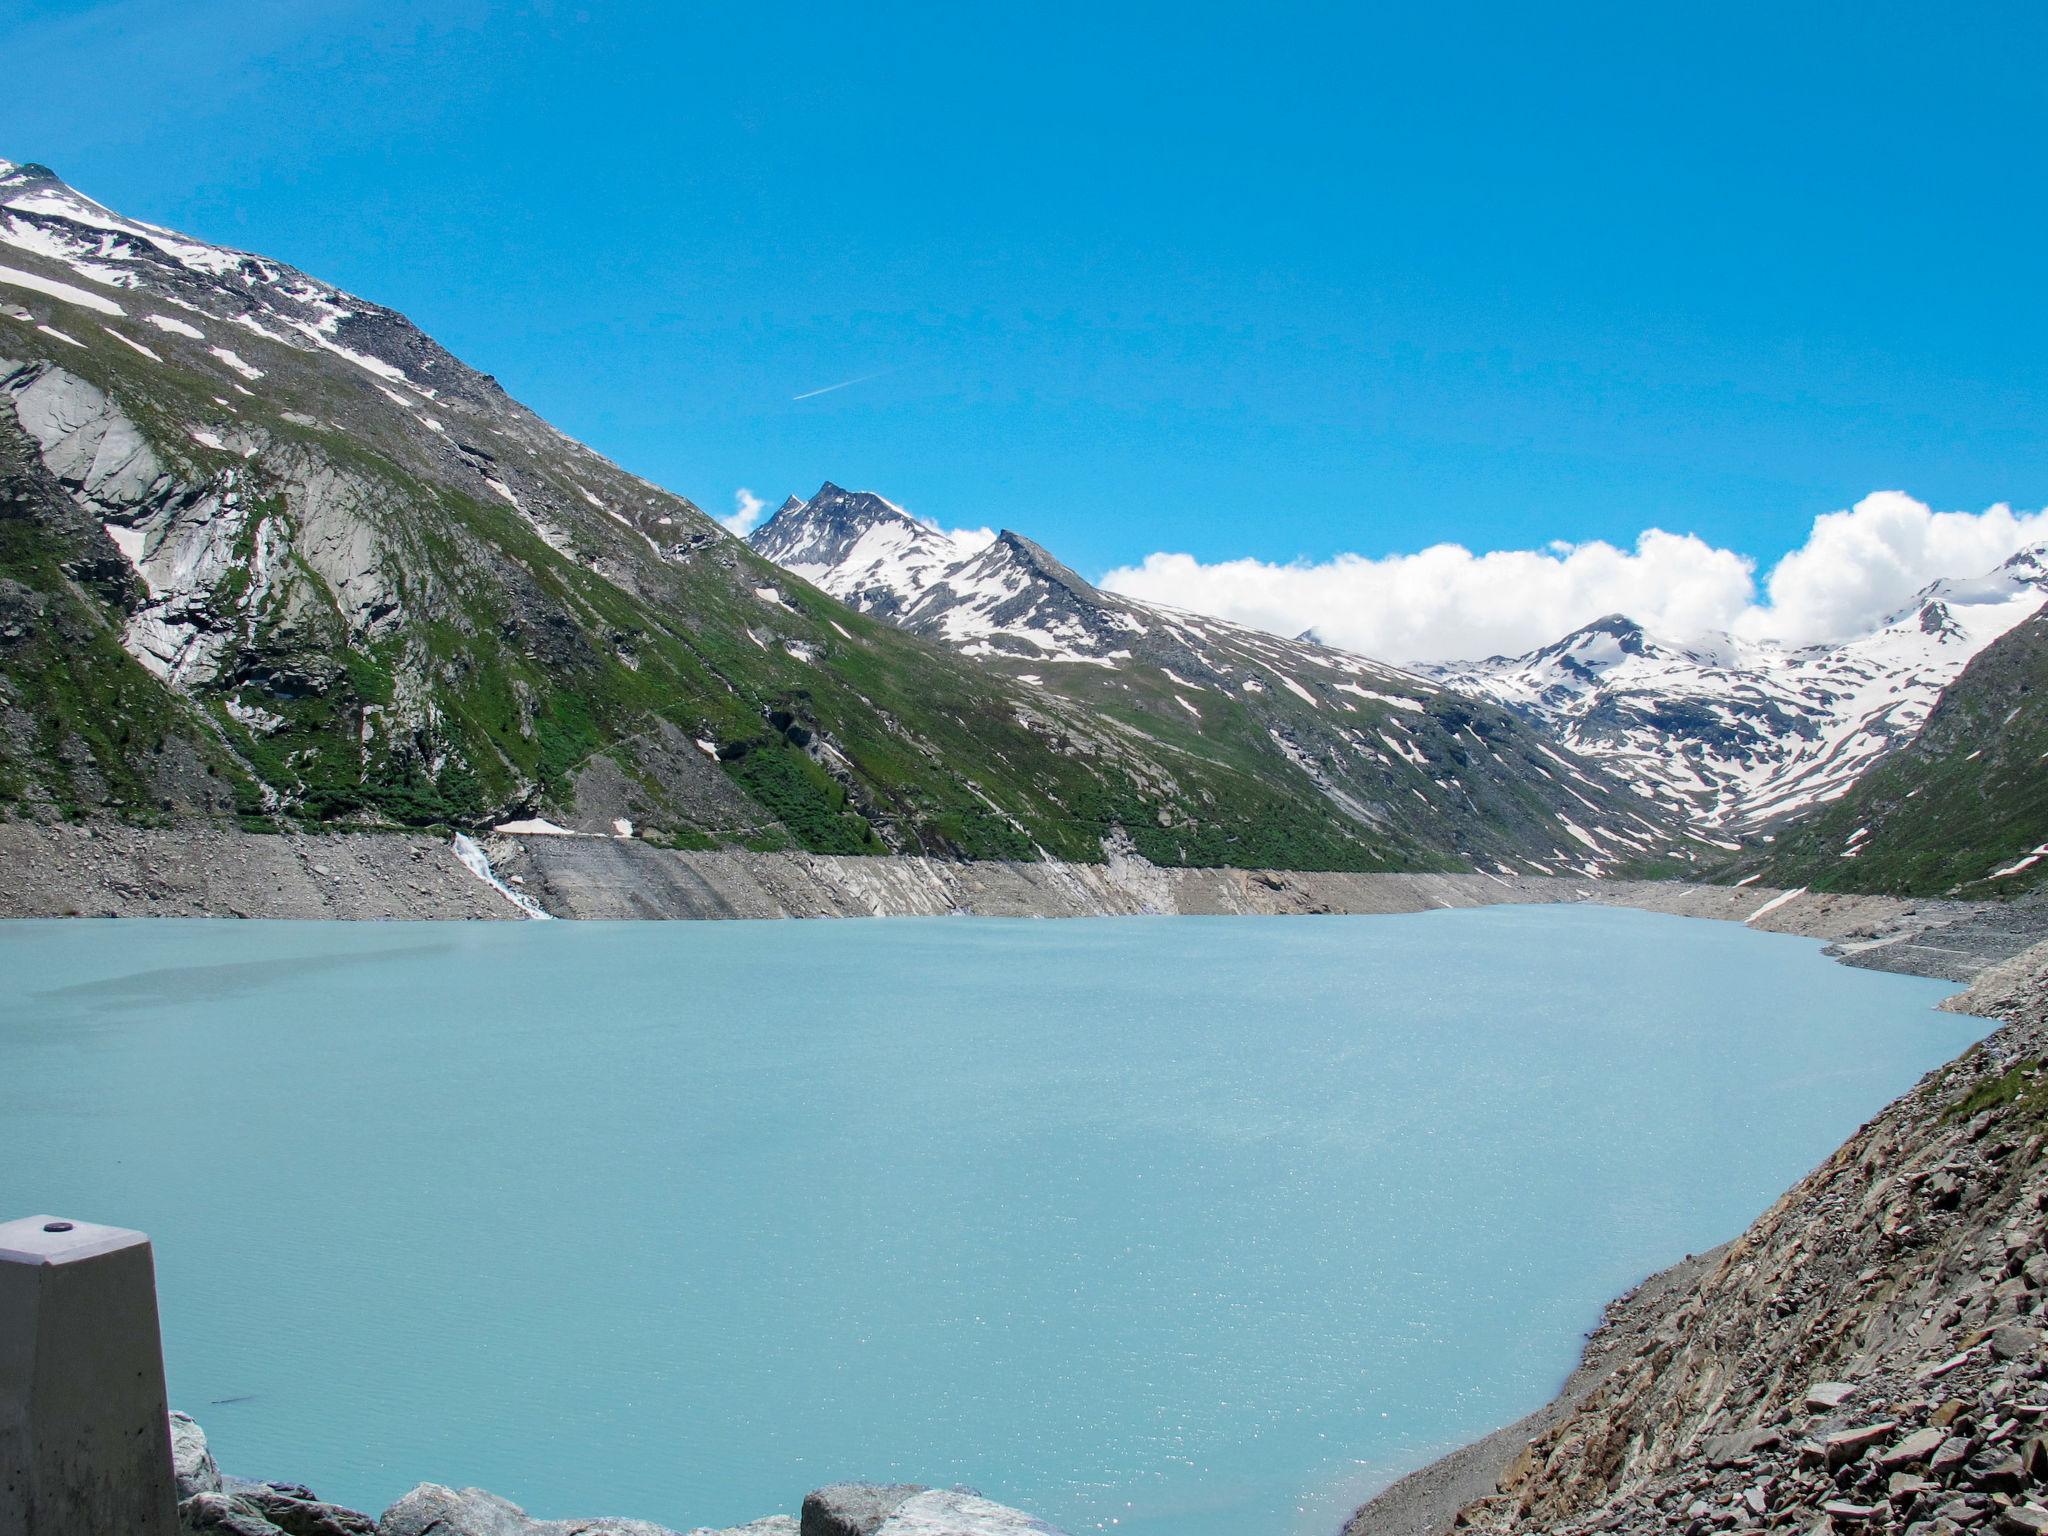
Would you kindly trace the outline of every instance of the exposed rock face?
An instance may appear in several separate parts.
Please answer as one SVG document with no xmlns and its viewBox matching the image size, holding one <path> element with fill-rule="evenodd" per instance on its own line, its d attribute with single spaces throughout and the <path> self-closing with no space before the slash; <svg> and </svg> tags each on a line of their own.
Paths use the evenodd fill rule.
<svg viewBox="0 0 2048 1536">
<path fill-rule="evenodd" d="M 209 1448 L 203 1430 L 187 1415 L 175 1411 L 170 1414 L 171 1438 L 175 1481 L 179 1500 L 184 1501 L 202 1493 L 219 1493 L 223 1487 L 222 1476 Z"/>
<path fill-rule="evenodd" d="M 812 1492 L 804 1498 L 800 1514 L 801 1536 L 876 1536 L 892 1515 L 909 1499 L 928 1490 L 920 1484 L 891 1484 L 847 1483 L 830 1485 Z"/>
<path fill-rule="evenodd" d="M 776 1515 L 728 1528 L 693 1527 L 686 1533 L 645 1521 L 615 1518 L 538 1520 L 510 1501 L 484 1490 L 420 1483 L 377 1518 L 321 1501 L 302 1486 L 248 1481 L 220 1473 L 202 1430 L 188 1415 L 171 1413 L 171 1435 L 183 1536 L 1062 1536 L 1053 1526 L 964 1490 L 930 1490 L 914 1484 L 837 1484 L 813 1491 L 803 1499 L 801 1516 Z"/>
<path fill-rule="evenodd" d="M 1062 1536 L 1055 1528 L 1020 1511 L 993 1503 L 972 1493 L 952 1490 L 931 1490 L 906 1499 L 878 1529 L 874 1536 Z"/>
<path fill-rule="evenodd" d="M 1452 685 L 1497 699 L 1547 726 L 1560 741 L 1626 775 L 1643 790 L 1711 825 L 1745 829 L 1826 802 L 1920 729 L 1940 695 L 1972 659 L 2040 608 L 2048 592 L 2048 546 L 2021 551 L 1986 575 L 1936 581 L 1870 631 L 1836 643 L 1796 647 L 1717 634 L 1684 643 L 1648 634 L 1624 614 L 1609 615 L 1528 654 L 1423 668 Z"/>
<path fill-rule="evenodd" d="M 403 1497 L 377 1521 L 377 1536 L 677 1536 L 671 1529 L 635 1520 L 611 1519 L 559 1521 L 535 1520 L 509 1501 L 479 1489 L 453 1490 L 437 1484 L 421 1484 Z"/>
<path fill-rule="evenodd" d="M 1941 1536 L 1966 1529 L 2029 1530 L 2048 1525 L 2048 1271 L 2048 1013 L 2048 944 L 1992 974 L 1970 1004 L 1996 1003 L 2011 1020 L 1992 1037 L 1894 1103 L 1782 1199 L 1693 1283 L 1677 1289 L 1648 1337 L 1632 1340 L 1603 1382 L 1513 1459 L 1494 1492 L 1458 1512 L 1458 1527 L 1485 1533 L 1831 1529 Z M 1349 1528 L 1357 1536 L 1377 1529 L 1370 1504 Z M 1596 1333 L 1589 1355 L 1614 1342 Z"/>
<path fill-rule="evenodd" d="M 793 498 L 748 538 L 753 549 L 868 615 L 946 645 L 1045 694 L 1141 718 L 1148 738 L 1188 741 L 1246 762 L 1298 793 L 1312 793 L 1365 836 L 1399 836 L 1420 816 L 1450 831 L 1455 847 L 1477 866 L 1505 873 L 1601 869 L 1623 860 L 1662 855 L 1689 861 L 1708 845 L 1681 837 L 1666 815 L 1601 770 L 1558 750 L 1507 709 L 1438 687 L 1434 680 L 1304 639 L 1288 640 L 1230 623 L 1149 604 L 1098 588 L 1035 542 L 1007 529 L 990 538 L 956 539 L 870 492 L 849 492 L 827 482 L 808 502 Z"/>
</svg>

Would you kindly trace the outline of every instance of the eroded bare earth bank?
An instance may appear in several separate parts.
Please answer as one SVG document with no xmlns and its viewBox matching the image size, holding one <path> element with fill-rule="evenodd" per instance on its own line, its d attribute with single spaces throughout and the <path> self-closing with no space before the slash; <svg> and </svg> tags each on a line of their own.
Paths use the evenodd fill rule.
<svg viewBox="0 0 2048 1536">
<path fill-rule="evenodd" d="M 939 915 L 1058 917 L 1125 915 L 1388 914 L 1511 903 L 1589 902 L 1726 921 L 1831 941 L 1851 964 L 1965 981 L 2048 935 L 2048 903 L 1996 904 L 1783 892 L 1765 888 L 1481 874 L 1412 875 L 1162 868 L 1125 854 L 1098 864 L 953 862 L 922 858 L 672 851 L 626 838 L 499 834 L 480 840 L 497 878 L 556 917 L 590 919 L 695 919 Z M 522 912 L 463 863 L 445 839 L 401 834 L 308 836 L 213 829 L 158 830 L 0 822 L 0 916 L 218 916 L 308 919 L 519 919 Z"/>
</svg>

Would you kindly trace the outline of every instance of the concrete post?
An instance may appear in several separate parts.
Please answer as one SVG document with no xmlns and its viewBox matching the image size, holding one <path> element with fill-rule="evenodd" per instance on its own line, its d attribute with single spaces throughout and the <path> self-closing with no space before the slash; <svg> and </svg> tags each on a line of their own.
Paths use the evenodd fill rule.
<svg viewBox="0 0 2048 1536">
<path fill-rule="evenodd" d="M 112 1227 L 41 1216 L 0 1224 L 0 1531 L 12 1536 L 177 1536 L 177 1518 L 152 1252 L 146 1235 Z"/>
</svg>

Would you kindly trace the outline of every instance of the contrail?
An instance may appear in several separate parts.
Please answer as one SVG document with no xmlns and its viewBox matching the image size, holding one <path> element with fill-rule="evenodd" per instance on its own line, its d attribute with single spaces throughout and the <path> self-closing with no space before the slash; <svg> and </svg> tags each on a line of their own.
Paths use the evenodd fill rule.
<svg viewBox="0 0 2048 1536">
<path fill-rule="evenodd" d="M 889 368 L 802 393 L 791 398 L 792 402 L 801 401 L 883 377 L 899 370 L 895 368 Z"/>
</svg>

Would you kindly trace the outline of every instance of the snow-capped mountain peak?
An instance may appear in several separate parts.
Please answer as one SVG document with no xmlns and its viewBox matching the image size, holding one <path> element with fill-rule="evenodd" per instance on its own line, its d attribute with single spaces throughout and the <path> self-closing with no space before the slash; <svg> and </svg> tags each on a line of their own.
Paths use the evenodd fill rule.
<svg viewBox="0 0 2048 1536">
<path fill-rule="evenodd" d="M 747 540 L 757 552 L 861 611 L 892 619 L 967 553 L 953 538 L 877 494 L 846 490 L 828 481 L 807 501 L 793 495 Z"/>
<path fill-rule="evenodd" d="M 47 165 L 0 160 L 0 299 L 11 289 L 34 291 L 91 312 L 135 322 L 144 338 L 153 332 L 203 340 L 242 383 L 254 383 L 261 372 L 235 362 L 237 335 L 346 361 L 398 394 L 399 403 L 416 410 L 454 396 L 494 410 L 507 402 L 495 380 L 466 367 L 394 311 L 365 301 L 282 263 L 120 215 L 63 182 Z M 17 253 L 65 268 L 76 284 L 58 283 L 8 260 Z"/>
<path fill-rule="evenodd" d="M 1622 860 L 1671 850 L 1672 826 L 1610 776 L 1552 748 L 1529 727 L 1496 707 L 1453 694 L 1424 677 L 1304 639 L 1290 639 L 1101 590 L 1033 540 L 1008 529 L 970 548 L 878 497 L 826 485 L 810 501 L 789 506 L 749 537 L 755 550 L 865 612 L 975 658 L 1055 697 L 1090 699 L 1147 741 L 1168 737 L 1258 762 L 1279 783 L 1310 786 L 1352 822 L 1380 833 L 1420 807 L 1468 826 L 1475 843 L 1497 837 L 1481 827 L 1495 817 L 1519 827 L 1517 862 L 1496 862 L 1499 871 L 1594 871 Z"/>
<path fill-rule="evenodd" d="M 2048 591 L 2048 545 L 2021 551 L 1983 577 L 1937 580 L 1868 632 L 1837 643 L 1795 647 L 1716 634 L 1685 644 L 1654 636 L 1623 615 L 1609 615 L 1525 656 L 1425 668 L 1453 686 L 1490 695 L 1549 727 L 1563 742 L 1626 772 L 1646 792 L 1721 826 L 1744 829 L 1838 797 L 1878 758 L 1918 730 L 1941 692 L 1977 653 L 2041 607 Z"/>
</svg>

